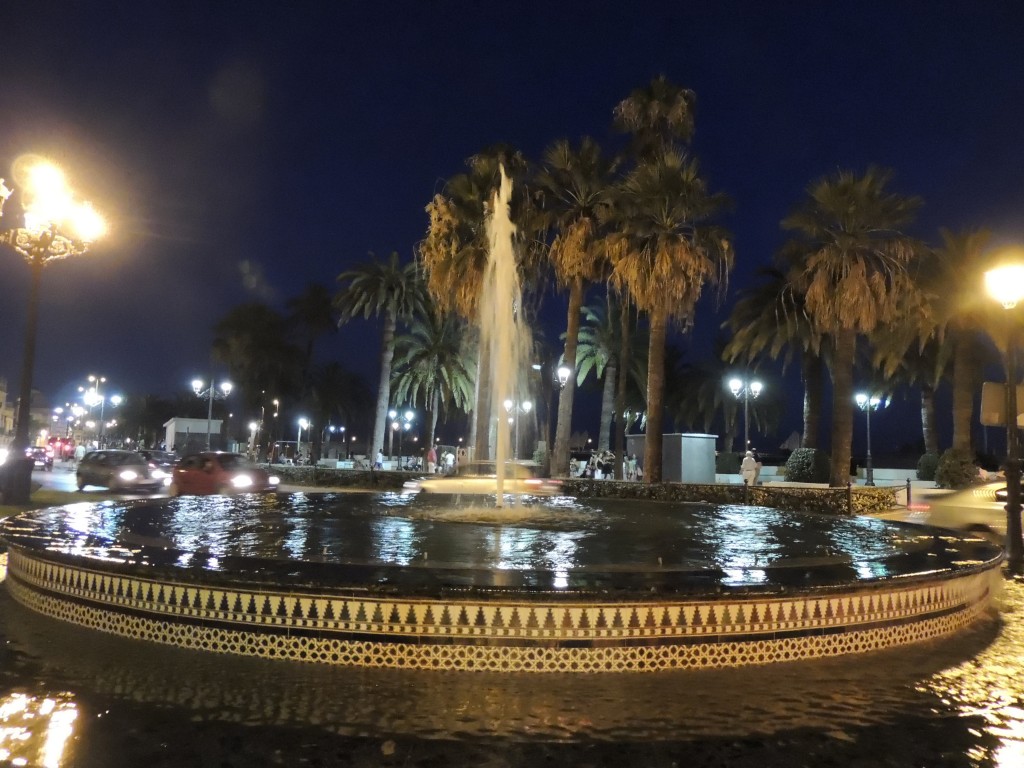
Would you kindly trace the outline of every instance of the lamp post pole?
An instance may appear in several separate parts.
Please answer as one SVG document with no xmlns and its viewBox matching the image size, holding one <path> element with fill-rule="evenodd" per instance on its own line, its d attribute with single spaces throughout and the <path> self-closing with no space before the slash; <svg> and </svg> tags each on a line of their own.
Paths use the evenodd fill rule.
<svg viewBox="0 0 1024 768">
<path fill-rule="evenodd" d="M 865 412 L 866 416 L 866 486 L 874 486 L 873 475 L 873 468 L 871 448 L 871 412 L 878 409 L 881 403 L 880 398 L 862 393 L 858 393 L 855 397 L 855 401 L 859 408 Z"/>
<path fill-rule="evenodd" d="M 211 450 L 212 443 L 211 439 L 212 421 L 212 408 L 214 399 L 219 398 L 226 398 L 231 392 L 233 385 L 228 381 L 222 381 L 220 387 L 222 394 L 218 396 L 214 378 L 212 375 L 209 388 L 204 390 L 202 380 L 197 379 L 193 380 L 192 384 L 193 390 L 197 397 L 208 399 L 207 429 L 206 432 L 206 450 Z"/>
<path fill-rule="evenodd" d="M 1016 319 L 1010 311 L 1024 295 L 1024 265 L 1013 264 L 995 268 L 985 273 L 986 286 L 990 295 L 1002 304 L 1006 310 L 1007 332 L 1005 359 L 1006 374 L 1005 415 L 1007 454 L 1005 465 L 1005 475 L 1007 486 L 1007 501 L 1005 508 L 1007 515 L 1007 555 L 1009 572 L 1019 576 L 1024 570 L 1024 540 L 1022 536 L 1021 505 L 1021 464 L 1018 426 L 1017 379 Z"/>
<path fill-rule="evenodd" d="M 11 447 L 13 456 L 0 476 L 0 490 L 6 504 L 25 504 L 30 500 L 32 460 L 23 454 L 30 444 L 31 401 L 38 322 L 39 297 L 43 268 L 53 261 L 84 254 L 91 242 L 104 233 L 105 223 L 89 204 L 74 201 L 61 171 L 50 163 L 29 161 L 22 163 L 15 162 L 15 174 L 22 174 L 24 183 L 20 198 L 24 215 L 23 225 L 0 232 L 0 243 L 5 243 L 26 260 L 30 270 L 30 283 L 15 435 Z M 0 178 L 0 215 L 13 192 Z"/>
</svg>

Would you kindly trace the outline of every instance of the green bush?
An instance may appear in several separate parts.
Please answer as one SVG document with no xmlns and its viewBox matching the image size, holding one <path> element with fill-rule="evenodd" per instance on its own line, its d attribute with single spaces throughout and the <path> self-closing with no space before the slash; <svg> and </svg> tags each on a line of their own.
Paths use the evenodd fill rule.
<svg viewBox="0 0 1024 768">
<path fill-rule="evenodd" d="M 916 476 L 918 480 L 934 481 L 936 477 L 936 473 L 939 462 L 939 454 L 925 453 L 920 458 L 918 462 Z"/>
<path fill-rule="evenodd" d="M 830 479 L 830 459 L 827 453 L 819 449 L 801 448 L 793 451 L 786 463 L 786 481 L 796 482 L 828 483 Z"/>
<path fill-rule="evenodd" d="M 935 482 L 938 487 L 945 488 L 957 489 L 966 487 L 978 478 L 977 468 L 974 463 L 973 456 L 969 451 L 951 448 L 944 452 L 939 459 L 935 475 Z"/>
<path fill-rule="evenodd" d="M 740 454 L 733 452 L 719 452 L 716 457 L 716 473 L 721 474 L 739 474 L 740 468 L 742 458 Z"/>
</svg>

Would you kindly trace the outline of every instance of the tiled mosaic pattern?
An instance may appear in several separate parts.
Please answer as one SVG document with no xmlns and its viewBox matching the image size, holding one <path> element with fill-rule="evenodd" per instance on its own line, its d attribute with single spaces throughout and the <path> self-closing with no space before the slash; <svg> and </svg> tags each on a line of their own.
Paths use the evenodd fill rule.
<svg viewBox="0 0 1024 768">
<path fill-rule="evenodd" d="M 8 585 L 15 597 L 27 606 L 57 618 L 125 636 L 203 650 L 334 664 L 400 668 L 514 671 L 642 671 L 676 668 L 736 666 L 860 652 L 926 639 L 957 630 L 973 621 L 987 607 L 993 571 L 977 573 L 892 591 L 864 590 L 835 595 L 675 602 L 663 600 L 583 604 L 519 601 L 392 599 L 217 588 L 109 574 L 98 570 L 58 565 L 12 549 Z"/>
</svg>

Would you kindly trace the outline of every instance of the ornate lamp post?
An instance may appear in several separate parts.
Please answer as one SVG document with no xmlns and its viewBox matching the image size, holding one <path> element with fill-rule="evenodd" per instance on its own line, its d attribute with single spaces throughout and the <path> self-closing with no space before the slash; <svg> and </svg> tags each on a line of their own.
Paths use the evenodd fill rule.
<svg viewBox="0 0 1024 768">
<path fill-rule="evenodd" d="M 870 396 L 864 393 L 858 393 L 855 397 L 855 401 L 859 408 L 865 412 L 866 416 L 866 486 L 874 486 L 873 475 L 873 469 L 871 447 L 871 431 L 870 427 L 871 419 L 871 412 L 878 409 L 882 404 L 881 399 L 876 396 Z"/>
<path fill-rule="evenodd" d="M 743 402 L 744 434 L 744 451 L 748 450 L 750 445 L 749 436 L 749 401 L 751 398 L 756 399 L 763 390 L 763 384 L 758 381 L 745 381 L 738 378 L 733 378 L 728 383 L 731 393 L 738 399 L 742 398 Z"/>
<path fill-rule="evenodd" d="M 208 410 L 206 444 L 206 449 L 211 451 L 212 408 L 215 399 L 226 399 L 232 390 L 233 386 L 230 381 L 222 381 L 218 387 L 211 376 L 211 382 L 209 387 L 204 389 L 204 382 L 199 379 L 192 380 L 192 387 L 195 394 L 198 398 L 208 400 Z"/>
<path fill-rule="evenodd" d="M 86 253 L 89 245 L 105 232 L 105 222 L 88 203 L 75 201 L 63 175 L 57 167 L 38 158 L 18 158 L 14 166 L 15 180 L 20 186 L 20 199 L 22 214 L 20 225 L 0 233 L 0 243 L 5 243 L 26 260 L 30 268 L 31 278 L 15 434 L 11 447 L 11 458 L 1 483 L 5 504 L 23 504 L 29 501 L 33 460 L 24 456 L 25 449 L 29 447 L 32 384 L 38 321 L 39 295 L 43 268 L 51 262 Z M 0 178 L 0 215 L 13 192 Z"/>
<path fill-rule="evenodd" d="M 1005 422 L 1007 437 L 1007 457 L 1005 463 L 1005 474 L 1007 485 L 1007 551 L 1009 570 L 1015 574 L 1021 574 L 1024 569 L 1024 541 L 1022 537 L 1021 504 L 1021 464 L 1018 428 L 1016 326 L 1012 313 L 1007 312 L 1007 334 L 1005 356 L 1006 377 L 1007 381 L 1006 390 Z M 1009 264 L 989 270 L 985 274 L 986 291 L 1007 310 L 1013 310 L 1019 301 L 1024 298 L 1024 264 Z"/>
<path fill-rule="evenodd" d="M 513 461 L 518 460 L 519 438 L 519 413 L 529 414 L 534 404 L 529 400 L 518 403 L 510 399 L 506 399 L 503 404 L 506 411 L 509 415 L 509 422 L 513 429 L 514 436 Z"/>
</svg>

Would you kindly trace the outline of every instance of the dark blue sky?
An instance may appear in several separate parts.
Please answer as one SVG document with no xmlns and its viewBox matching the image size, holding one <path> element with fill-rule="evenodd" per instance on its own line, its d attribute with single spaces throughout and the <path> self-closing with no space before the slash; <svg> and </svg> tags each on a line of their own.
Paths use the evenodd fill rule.
<svg viewBox="0 0 1024 768">
<path fill-rule="evenodd" d="M 47 155 L 63 163 L 83 195 L 109 214 L 114 235 L 83 258 L 51 266 L 45 275 L 36 385 L 56 400 L 91 372 L 105 374 L 118 390 L 171 393 L 208 369 L 212 324 L 232 306 L 252 296 L 279 303 L 313 280 L 332 285 L 337 274 L 372 251 L 410 257 L 427 224 L 423 208 L 445 179 L 463 170 L 463 159 L 494 142 L 509 142 L 535 159 L 553 139 L 588 134 L 608 141 L 611 110 L 628 93 L 660 73 L 698 93 L 695 147 L 711 188 L 731 195 L 737 260 L 729 300 L 784 240 L 778 224 L 811 180 L 842 167 L 861 170 L 871 162 L 895 169 L 895 189 L 925 198 L 916 235 L 935 241 L 938 228 L 991 227 L 1002 240 L 1024 240 L 1024 60 L 1019 45 L 1024 15 L 1017 3 L 548 3 L 211 3 L 207 2 L 85 3 L 5 3 L 0 10 L 0 176 L 24 151 Z M 13 383 L 19 375 L 28 273 L 11 252 L 0 253 L 0 373 Z M 375 349 L 360 325 L 343 330 L 328 352 L 373 378 Z M 694 327 L 695 350 L 707 349 L 724 316 L 708 304 Z M 795 402 L 781 432 L 800 426 Z M 881 417 L 872 426 L 879 442 L 889 439 Z"/>
</svg>

